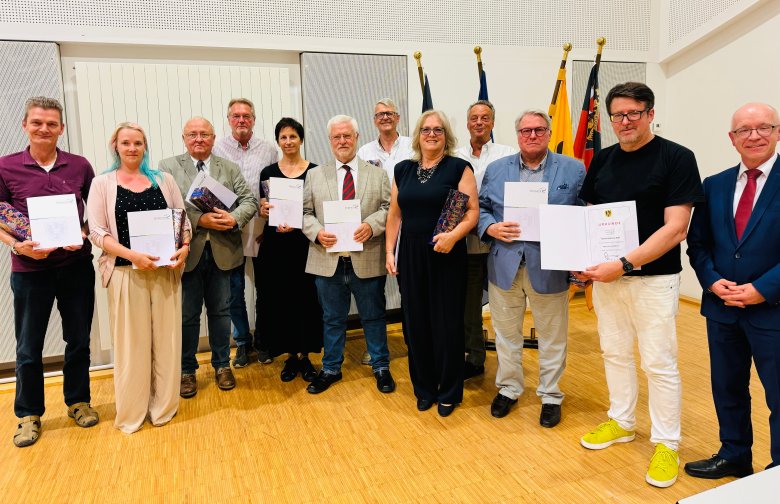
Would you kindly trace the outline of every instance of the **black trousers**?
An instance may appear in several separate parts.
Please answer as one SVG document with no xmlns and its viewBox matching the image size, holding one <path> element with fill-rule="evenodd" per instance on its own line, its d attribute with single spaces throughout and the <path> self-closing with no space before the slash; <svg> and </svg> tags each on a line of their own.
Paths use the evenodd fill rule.
<svg viewBox="0 0 780 504">
<path fill-rule="evenodd" d="M 425 399 L 447 404 L 457 404 L 463 400 L 464 346 L 464 319 L 467 261 L 465 240 L 460 241 L 448 254 L 433 252 L 433 246 L 428 243 L 429 237 L 410 236 L 402 233 L 398 259 L 399 287 L 402 305 L 404 338 L 408 348 L 409 369 L 415 395 L 419 399 Z"/>
</svg>

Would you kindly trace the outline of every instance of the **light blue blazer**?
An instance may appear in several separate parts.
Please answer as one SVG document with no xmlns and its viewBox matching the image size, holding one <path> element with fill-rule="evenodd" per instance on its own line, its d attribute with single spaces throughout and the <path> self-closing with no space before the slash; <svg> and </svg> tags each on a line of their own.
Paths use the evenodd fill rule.
<svg viewBox="0 0 780 504">
<path fill-rule="evenodd" d="M 483 241 L 492 244 L 487 263 L 489 281 L 503 290 L 508 290 L 511 286 L 519 268 L 524 254 L 532 286 L 536 292 L 544 294 L 558 293 L 568 289 L 568 272 L 564 271 L 542 270 L 540 265 L 541 255 L 539 242 L 516 241 L 508 243 L 493 239 L 485 232 L 490 225 L 504 220 L 504 182 L 520 182 L 520 168 L 519 153 L 492 162 L 486 170 L 479 195 L 480 216 L 478 226 L 478 233 Z M 581 162 L 573 158 L 548 151 L 545 163 L 542 181 L 549 183 L 548 203 L 562 205 L 582 205 L 583 203 L 578 197 L 585 175 L 585 167 Z"/>
</svg>

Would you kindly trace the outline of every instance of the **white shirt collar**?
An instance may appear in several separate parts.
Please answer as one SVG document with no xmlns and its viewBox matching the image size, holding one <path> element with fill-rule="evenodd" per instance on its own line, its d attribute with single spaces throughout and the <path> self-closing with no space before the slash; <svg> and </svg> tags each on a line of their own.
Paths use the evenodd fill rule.
<svg viewBox="0 0 780 504">
<path fill-rule="evenodd" d="M 767 160 L 767 161 L 757 167 L 767 178 L 771 171 L 774 164 L 778 158 L 778 154 L 776 153 Z M 742 178 L 748 169 L 745 165 L 744 162 L 740 162 L 740 167 L 738 175 L 738 178 Z"/>
<path fill-rule="evenodd" d="M 206 172 L 210 174 L 210 164 L 211 158 L 211 154 L 209 157 L 202 161 L 204 162 Z M 194 166 L 197 168 L 197 163 L 198 165 L 199 160 L 194 158 L 195 157 L 190 156 Z"/>
</svg>

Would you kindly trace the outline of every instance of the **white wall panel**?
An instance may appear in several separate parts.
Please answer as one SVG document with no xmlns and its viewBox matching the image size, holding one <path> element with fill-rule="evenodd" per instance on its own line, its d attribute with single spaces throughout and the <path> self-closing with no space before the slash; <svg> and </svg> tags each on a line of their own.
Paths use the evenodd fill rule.
<svg viewBox="0 0 780 504">
<path fill-rule="evenodd" d="M 249 98 L 256 104 L 257 127 L 265 138 L 273 138 L 273 125 L 284 115 L 290 115 L 289 76 L 287 68 L 271 68 L 201 65 L 176 65 L 76 62 L 76 77 L 83 153 L 100 172 L 109 167 L 112 161 L 107 142 L 117 124 L 126 121 L 137 122 L 144 127 L 149 138 L 151 160 L 154 167 L 161 159 L 185 152 L 180 133 L 184 122 L 192 116 L 203 116 L 213 122 L 218 136 L 229 134 L 230 130 L 226 117 L 226 106 L 230 98 L 241 96 Z"/>
</svg>

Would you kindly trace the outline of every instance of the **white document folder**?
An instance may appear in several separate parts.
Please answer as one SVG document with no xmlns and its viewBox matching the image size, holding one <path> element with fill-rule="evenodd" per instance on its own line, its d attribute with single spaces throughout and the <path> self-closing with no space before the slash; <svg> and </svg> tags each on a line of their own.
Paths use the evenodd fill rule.
<svg viewBox="0 0 780 504">
<path fill-rule="evenodd" d="M 188 191 L 186 199 L 189 201 L 194 190 L 201 187 L 205 187 L 209 189 L 211 193 L 215 195 L 229 210 L 235 202 L 238 196 L 215 179 L 210 176 L 204 171 L 199 171 L 193 181 Z"/>
<path fill-rule="evenodd" d="M 582 207 L 561 205 L 543 205 L 539 207 L 540 227 L 541 268 L 549 270 L 584 271 L 590 266 L 617 259 L 639 246 L 636 206 L 634 200 Z"/>
<path fill-rule="evenodd" d="M 30 221 L 32 240 L 40 243 L 34 249 L 43 249 L 83 245 L 81 222 L 79 218 L 75 194 L 67 194 L 27 198 L 28 213 Z"/>
<path fill-rule="evenodd" d="M 303 180 L 278 177 L 269 177 L 269 191 L 272 196 L 268 201 L 273 207 L 269 209 L 269 218 L 268 222 L 270 226 L 286 225 L 298 229 L 302 229 L 303 215 Z"/>
<path fill-rule="evenodd" d="M 539 206 L 548 203 L 548 182 L 505 182 L 504 191 L 504 222 L 516 222 L 520 224 L 521 235 L 513 241 L 540 241 Z"/>
<path fill-rule="evenodd" d="M 359 199 L 352 200 L 330 201 L 323 202 L 324 220 L 324 226 L 326 231 L 337 236 L 336 244 L 332 247 L 327 249 L 327 252 L 340 252 L 363 251 L 363 243 L 359 243 L 354 240 L 354 233 L 361 224 L 361 212 Z"/>
<path fill-rule="evenodd" d="M 160 267 L 176 263 L 170 259 L 176 252 L 172 213 L 170 209 L 140 211 L 127 213 L 131 250 L 159 257 L 155 264 Z"/>
</svg>

